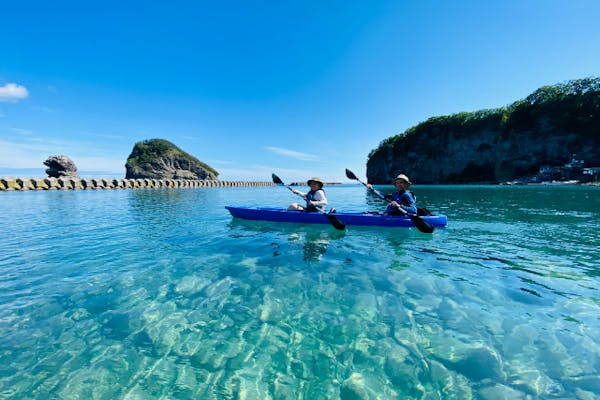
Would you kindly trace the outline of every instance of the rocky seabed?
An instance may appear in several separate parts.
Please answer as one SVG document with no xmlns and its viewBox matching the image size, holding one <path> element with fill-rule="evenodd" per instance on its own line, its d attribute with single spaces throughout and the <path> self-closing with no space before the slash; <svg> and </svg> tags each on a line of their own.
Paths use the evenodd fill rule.
<svg viewBox="0 0 600 400">
<path fill-rule="evenodd" d="M 53 178 L 29 178 L 25 179 L 19 178 L 0 178 L 0 191 L 54 190 L 115 189 L 147 189 L 170 188 L 192 188 L 215 187 L 243 187 L 274 186 L 273 182 L 222 181 L 218 180 L 175 180 L 169 179 L 165 180 L 151 179 L 75 179 Z"/>
</svg>

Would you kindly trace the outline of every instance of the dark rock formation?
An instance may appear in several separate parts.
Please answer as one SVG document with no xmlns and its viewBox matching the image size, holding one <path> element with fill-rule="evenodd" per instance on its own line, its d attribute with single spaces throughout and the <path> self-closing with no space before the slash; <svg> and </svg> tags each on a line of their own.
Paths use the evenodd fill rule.
<svg viewBox="0 0 600 400">
<path fill-rule="evenodd" d="M 136 143 L 126 163 L 126 179 L 173 179 L 200 180 L 207 179 L 212 180 L 217 179 L 218 172 L 203 162 L 183 151 L 170 142 L 162 139 L 151 139 Z"/>
<path fill-rule="evenodd" d="M 589 78 L 541 88 L 523 100 L 518 101 L 507 107 L 470 113 L 466 112 L 448 116 L 434 117 L 409 129 L 402 134 L 384 140 L 379 147 L 371 152 L 367 164 L 367 177 L 371 183 L 387 183 L 399 173 L 406 173 L 415 183 L 465 183 L 506 181 L 535 175 L 541 166 L 560 166 L 568 162 L 574 154 L 588 166 L 600 166 L 600 78 Z"/>
<path fill-rule="evenodd" d="M 62 155 L 57 155 L 55 156 L 51 156 L 46 159 L 43 164 L 47 166 L 46 172 L 49 177 L 54 178 L 74 178 L 78 180 L 79 176 L 77 172 L 77 168 L 73 161 L 69 157 Z"/>
</svg>

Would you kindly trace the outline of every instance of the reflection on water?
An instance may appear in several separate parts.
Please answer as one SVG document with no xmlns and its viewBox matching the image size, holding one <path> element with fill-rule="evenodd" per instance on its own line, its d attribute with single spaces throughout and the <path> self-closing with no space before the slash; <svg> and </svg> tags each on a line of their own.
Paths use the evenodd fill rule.
<svg viewBox="0 0 600 400">
<path fill-rule="evenodd" d="M 276 223 L 264 221 L 253 221 L 237 219 L 233 219 L 229 226 L 231 228 L 230 237 L 240 237 L 253 232 L 257 234 L 269 232 L 275 233 L 279 236 L 287 237 L 287 241 L 292 244 L 300 244 L 303 249 L 303 261 L 319 261 L 326 252 L 328 246 L 332 240 L 338 240 L 342 238 L 346 235 L 346 231 L 342 231 L 331 228 L 329 225 L 305 225 L 290 223 Z M 273 243 L 274 247 L 273 256 L 280 256 L 280 247 L 277 243 Z"/>
</svg>

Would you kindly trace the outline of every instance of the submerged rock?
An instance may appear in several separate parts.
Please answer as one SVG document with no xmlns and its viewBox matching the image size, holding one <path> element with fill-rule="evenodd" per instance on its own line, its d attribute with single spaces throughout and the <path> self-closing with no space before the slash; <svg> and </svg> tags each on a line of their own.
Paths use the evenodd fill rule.
<svg viewBox="0 0 600 400">
<path fill-rule="evenodd" d="M 475 380 L 480 380 L 488 378 L 494 381 L 503 381 L 506 377 L 502 370 L 502 366 L 500 357 L 496 352 L 488 348 L 483 347 L 469 350 L 463 359 L 455 363 L 456 370 L 470 379 Z"/>
<path fill-rule="evenodd" d="M 432 357 L 442 363 L 445 367 L 462 375 L 472 381 L 480 381 L 487 379 L 498 382 L 504 382 L 506 379 L 506 375 L 503 369 L 502 361 L 498 353 L 493 349 L 485 347 L 471 347 L 466 344 L 461 344 L 455 340 L 455 346 L 450 345 L 451 341 L 447 341 L 445 345 L 438 343 L 436 347 L 436 354 Z M 444 352 L 444 349 L 452 350 Z M 443 347 L 438 346 L 443 345 Z"/>
<path fill-rule="evenodd" d="M 340 400 L 367 400 L 385 398 L 398 398 L 398 394 L 377 377 L 370 374 L 365 374 L 354 372 L 346 380 L 342 382 L 340 389 Z"/>
<path fill-rule="evenodd" d="M 524 400 L 528 398 L 525 393 L 516 390 L 510 387 L 500 384 L 496 384 L 489 387 L 482 388 L 479 392 L 479 397 L 484 400 Z"/>
<path fill-rule="evenodd" d="M 43 164 L 48 167 L 45 171 L 50 178 L 70 178 L 79 179 L 79 176 L 77 172 L 77 168 L 73 161 L 69 157 L 62 155 L 54 155 L 56 156 L 51 156 L 46 159 Z"/>
</svg>

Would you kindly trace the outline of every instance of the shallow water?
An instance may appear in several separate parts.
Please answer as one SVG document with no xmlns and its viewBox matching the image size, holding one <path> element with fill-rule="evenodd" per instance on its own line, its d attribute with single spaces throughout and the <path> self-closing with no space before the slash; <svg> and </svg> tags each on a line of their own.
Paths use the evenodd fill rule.
<svg viewBox="0 0 600 400">
<path fill-rule="evenodd" d="M 449 216 L 449 226 L 428 236 L 415 229 L 350 227 L 343 233 L 327 225 L 311 226 L 232 220 L 224 205 L 285 205 L 297 199 L 283 188 L 232 188 L 0 193 L 3 235 L 0 239 L 0 399 L 339 399 L 535 399 L 599 398 L 600 394 L 600 232 L 600 187 L 571 187 L 416 186 L 419 205 Z M 329 204 L 341 210 L 382 210 L 384 205 L 355 184 L 328 188 Z"/>
</svg>

